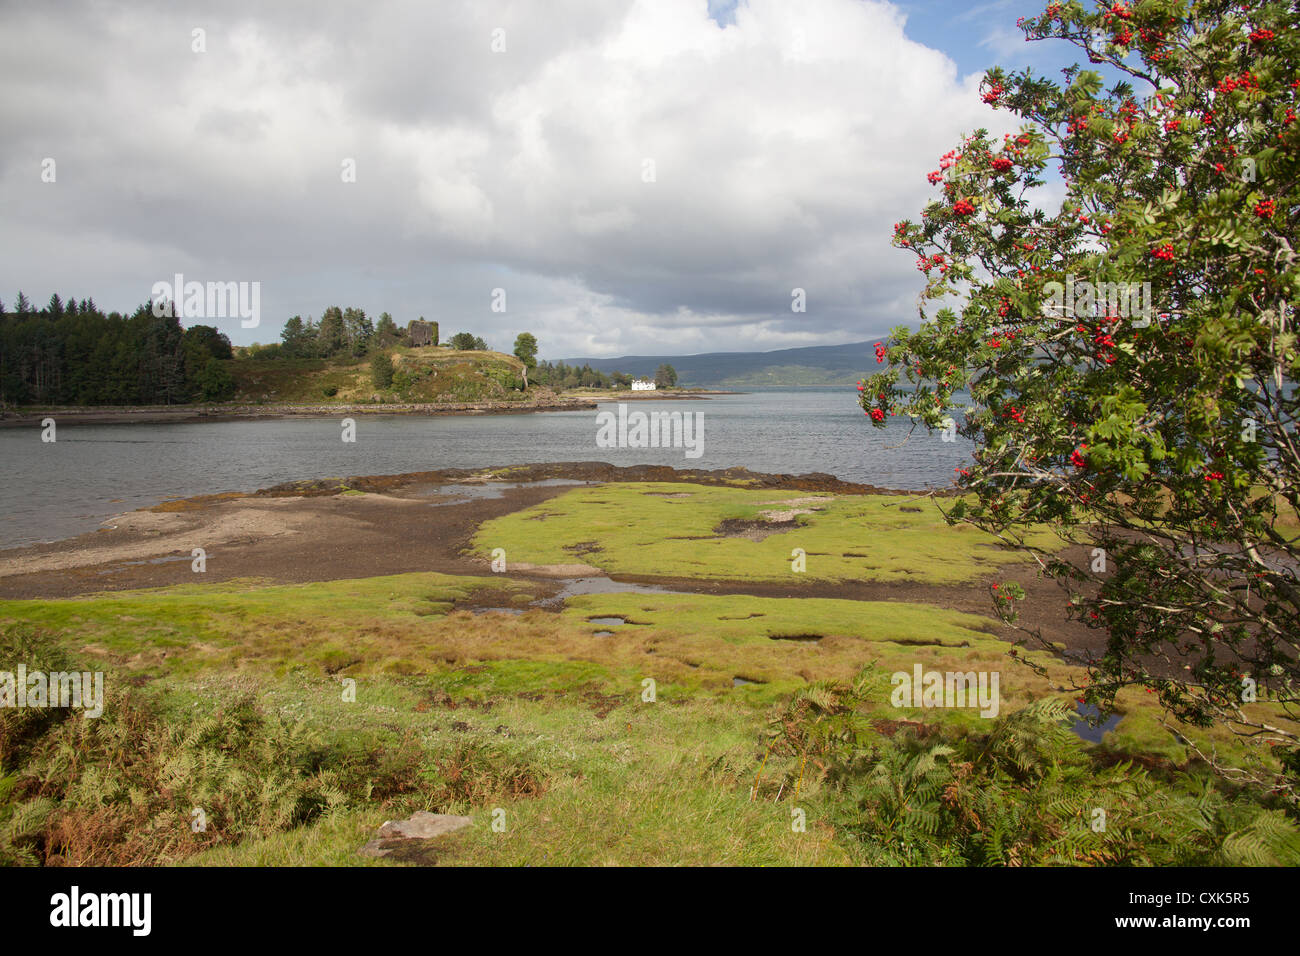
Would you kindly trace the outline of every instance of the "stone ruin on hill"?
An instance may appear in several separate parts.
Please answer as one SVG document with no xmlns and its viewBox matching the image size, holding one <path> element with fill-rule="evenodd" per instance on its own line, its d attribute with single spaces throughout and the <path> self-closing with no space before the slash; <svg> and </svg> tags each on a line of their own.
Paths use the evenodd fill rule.
<svg viewBox="0 0 1300 956">
<path fill-rule="evenodd" d="M 408 338 L 412 347 L 435 346 L 439 344 L 438 322 L 428 322 L 421 320 L 412 320 L 408 325 Z"/>
</svg>

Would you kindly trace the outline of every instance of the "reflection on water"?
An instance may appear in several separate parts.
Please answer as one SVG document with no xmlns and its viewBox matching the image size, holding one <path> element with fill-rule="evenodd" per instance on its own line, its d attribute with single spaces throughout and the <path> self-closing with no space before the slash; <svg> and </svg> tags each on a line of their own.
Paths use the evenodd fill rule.
<svg viewBox="0 0 1300 956">
<path fill-rule="evenodd" d="M 1070 729 L 1083 740 L 1092 743 L 1100 743 L 1106 733 L 1114 730 L 1123 718 L 1118 714 L 1112 714 L 1096 726 L 1092 726 L 1100 715 L 1100 711 L 1093 705 L 1085 703 L 1078 703 L 1075 708 L 1077 716 Z"/>
</svg>

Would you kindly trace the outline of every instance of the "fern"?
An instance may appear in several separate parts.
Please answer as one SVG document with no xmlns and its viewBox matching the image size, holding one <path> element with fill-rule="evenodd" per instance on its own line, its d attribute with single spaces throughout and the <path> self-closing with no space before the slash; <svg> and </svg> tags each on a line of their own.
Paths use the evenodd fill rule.
<svg viewBox="0 0 1300 956">
<path fill-rule="evenodd" d="M 1265 811 L 1256 817 L 1246 826 L 1231 833 L 1224 839 L 1220 853 L 1221 860 L 1226 866 L 1300 866 L 1300 829 L 1280 811 Z"/>
<path fill-rule="evenodd" d="M 1300 860 L 1300 831 L 1290 818 L 1243 795 L 1230 798 L 1217 789 L 1211 777 L 1183 774 L 1158 778 L 1128 761 L 1102 767 L 1069 728 L 1075 716 L 1066 702 L 1049 698 L 999 718 L 985 735 L 948 736 L 927 743 L 908 730 L 886 738 L 872 730 L 869 717 L 877 681 L 867 667 L 848 688 L 824 683 L 803 689 L 771 718 L 765 755 L 815 754 L 829 788 L 821 793 L 839 835 L 867 863 L 891 865 L 1296 865 Z M 1105 826 L 1092 827 L 1103 810 Z"/>
</svg>

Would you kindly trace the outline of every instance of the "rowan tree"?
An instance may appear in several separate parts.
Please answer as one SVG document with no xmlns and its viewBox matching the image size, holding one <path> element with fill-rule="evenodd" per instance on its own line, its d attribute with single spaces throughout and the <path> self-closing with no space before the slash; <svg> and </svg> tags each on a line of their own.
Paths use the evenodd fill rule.
<svg viewBox="0 0 1300 956">
<path fill-rule="evenodd" d="M 928 176 L 943 192 L 913 221 L 896 223 L 893 244 L 914 254 L 925 280 L 918 330 L 900 327 L 876 354 L 888 367 L 860 383 L 862 406 L 877 428 L 899 415 L 930 431 L 953 425 L 976 446 L 972 463 L 955 477 L 964 494 L 946 512 L 1028 550 L 1067 591 L 1067 613 L 1104 632 L 1105 650 L 1091 662 L 1083 699 L 1108 712 L 1121 688 L 1136 684 L 1156 695 L 1176 724 L 1223 725 L 1264 745 L 1246 763 L 1200 754 L 1224 773 L 1282 793 L 1294 802 L 1300 792 L 1300 737 L 1295 720 L 1300 639 L 1300 450 L 1296 438 L 1298 354 L 1293 309 L 1300 283 L 1296 260 L 1299 35 L 1294 4 L 1156 0 L 1093 6 L 1070 0 L 1019 24 L 1029 40 L 1064 40 L 1117 78 L 1109 90 L 1097 69 L 1068 67 L 1059 82 L 1024 71 L 990 70 L 981 88 L 985 102 L 1021 118 L 1021 130 L 998 142 L 983 129 L 963 139 Z M 1015 581 L 992 587 L 996 608 L 1011 622 L 1024 592 Z M 1052 528 L 1067 548 L 1036 547 L 1030 530 Z M 1053 166 L 1065 188 L 1060 205 L 1044 201 Z M 1151 312 L 1131 307 L 1149 292 Z"/>
</svg>

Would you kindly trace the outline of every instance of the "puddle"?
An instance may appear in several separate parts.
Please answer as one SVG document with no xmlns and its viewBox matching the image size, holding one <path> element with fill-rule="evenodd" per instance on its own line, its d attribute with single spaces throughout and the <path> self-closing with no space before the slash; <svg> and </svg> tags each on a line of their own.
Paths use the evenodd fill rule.
<svg viewBox="0 0 1300 956">
<path fill-rule="evenodd" d="M 564 597 L 593 594 L 626 593 L 680 593 L 656 586 L 625 582 L 620 582 L 604 577 L 586 577 L 588 578 L 562 579 L 564 585 L 559 596 Z"/>
<path fill-rule="evenodd" d="M 614 632 L 605 630 L 601 630 L 603 631 L 598 631 L 593 634 L 594 637 L 606 637 L 613 636 Z"/>
<path fill-rule="evenodd" d="M 1081 703 L 1076 705 L 1076 719 L 1070 729 L 1083 740 L 1092 743 L 1100 743 L 1105 733 L 1114 730 L 1123 717 L 1119 713 L 1111 714 L 1104 722 L 1096 726 L 1089 725 L 1088 721 L 1096 718 L 1100 713 L 1096 707 L 1090 704 Z"/>
<path fill-rule="evenodd" d="M 624 625 L 628 623 L 623 617 L 602 617 L 588 618 L 588 623 L 606 626 L 615 626 Z"/>
<path fill-rule="evenodd" d="M 768 634 L 770 640 L 777 640 L 801 642 L 816 642 L 821 640 L 824 635 L 812 634 Z"/>
<path fill-rule="evenodd" d="M 482 607 L 471 609 L 472 613 L 476 615 L 490 613 L 501 613 L 513 615 L 520 615 L 524 613 L 522 609 L 517 608 L 497 607 Z"/>
<path fill-rule="evenodd" d="M 651 594 L 682 594 L 686 593 L 648 585 L 618 582 L 605 577 L 593 577 L 559 579 L 562 586 L 560 591 L 555 596 L 534 602 L 534 606 L 545 607 L 556 607 L 571 597 L 594 594 L 638 593 Z"/>
<path fill-rule="evenodd" d="M 766 682 L 757 680 L 744 678 L 739 676 L 733 676 L 732 683 L 733 688 L 749 685 L 760 685 Z"/>
<path fill-rule="evenodd" d="M 575 479 L 561 479 L 557 478 L 530 482 L 511 482 L 489 481 L 481 483 L 457 483 L 421 486 L 412 491 L 413 497 L 437 499 L 429 501 L 430 506 L 440 506 L 460 504 L 470 500 L 480 500 L 497 499 L 503 497 L 506 491 L 526 487 L 550 487 L 586 485 L 591 483 Z"/>
</svg>

